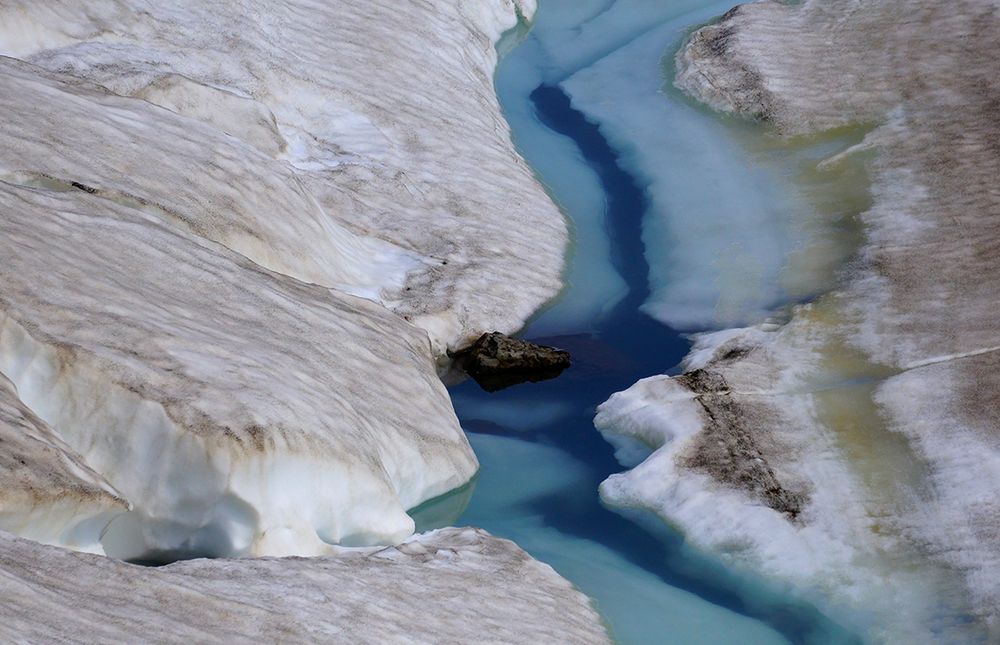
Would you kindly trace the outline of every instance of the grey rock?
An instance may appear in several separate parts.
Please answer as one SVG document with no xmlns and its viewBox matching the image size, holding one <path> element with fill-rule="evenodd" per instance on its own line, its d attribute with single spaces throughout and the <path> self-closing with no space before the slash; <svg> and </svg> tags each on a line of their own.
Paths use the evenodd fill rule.
<svg viewBox="0 0 1000 645">
<path fill-rule="evenodd" d="M 487 391 L 497 391 L 519 383 L 540 381 L 555 378 L 571 365 L 571 357 L 568 351 L 536 344 L 525 340 L 512 338 L 498 332 L 484 333 L 472 346 L 451 355 L 463 369 Z"/>
</svg>

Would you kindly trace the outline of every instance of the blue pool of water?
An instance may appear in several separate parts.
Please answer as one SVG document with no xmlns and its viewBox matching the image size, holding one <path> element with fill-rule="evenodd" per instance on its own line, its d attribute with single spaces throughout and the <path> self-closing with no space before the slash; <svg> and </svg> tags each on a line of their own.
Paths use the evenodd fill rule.
<svg viewBox="0 0 1000 645">
<path fill-rule="evenodd" d="M 450 390 L 460 419 L 482 464 L 476 484 L 452 497 L 450 504 L 469 502 L 457 524 L 481 526 L 496 535 L 512 539 L 536 557 L 549 564 L 592 598 L 621 643 L 710 643 L 855 642 L 855 638 L 808 603 L 782 591 L 778 586 L 733 571 L 716 560 L 686 547 L 682 536 L 651 517 L 625 517 L 602 506 L 596 493 L 601 480 L 622 469 L 592 422 L 596 406 L 639 379 L 674 369 L 690 348 L 685 337 L 642 311 L 651 291 L 644 230 L 651 206 L 647 182 L 630 173 L 598 123 L 576 108 L 551 60 L 576 52 L 575 70 L 647 31 L 634 11 L 656 8 L 658 22 L 703 7 L 697 2 L 674 3 L 631 0 L 592 3 L 563 0 L 543 0 L 535 27 L 504 58 L 497 74 L 497 88 L 520 149 L 572 221 L 576 241 L 567 274 L 568 290 L 524 330 L 523 337 L 572 351 L 575 364 L 557 379 L 487 394 L 469 380 Z M 607 29 L 615 45 L 578 41 L 598 17 L 616 13 L 616 5 L 626 5 Z M 558 30 L 578 39 L 576 46 L 552 53 Z M 691 24 L 705 13 L 694 12 Z"/>
</svg>

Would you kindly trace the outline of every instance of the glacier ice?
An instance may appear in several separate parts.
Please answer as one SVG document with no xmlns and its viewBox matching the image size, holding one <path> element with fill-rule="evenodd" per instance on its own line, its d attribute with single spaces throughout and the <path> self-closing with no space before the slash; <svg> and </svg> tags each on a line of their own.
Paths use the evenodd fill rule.
<svg viewBox="0 0 1000 645">
<path fill-rule="evenodd" d="M 121 557 L 140 557 L 147 551 L 187 551 L 211 555 L 321 553 L 325 543 L 392 542 L 407 536 L 414 526 L 404 510 L 467 481 L 477 466 L 437 375 L 425 334 L 375 303 L 268 272 L 225 248 L 213 247 L 149 214 L 81 190 L 65 192 L 0 183 L 3 312 L 0 316 L 0 368 L 17 386 L 22 399 L 136 507 L 129 517 L 116 519 L 103 542 Z"/>
<path fill-rule="evenodd" d="M 95 472 L 42 420 L 19 399 L 16 389 L 7 378 L 0 374 L 0 465 L 3 482 L 0 488 L 0 528 L 41 542 L 101 553 L 100 534 L 113 518 L 131 509 L 129 503 L 105 479 Z"/>
<path fill-rule="evenodd" d="M 6 474 L 0 507 L 0 527 L 40 541 L 153 563 L 197 556 L 318 555 L 314 558 L 195 560 L 154 568 L 44 546 L 0 532 L 0 593 L 6 600 L 1 630 L 6 639 L 190 642 L 347 640 L 353 642 L 609 642 L 591 602 L 557 574 L 510 543 L 475 529 L 447 529 L 407 539 L 415 525 L 406 510 L 469 481 L 478 466 L 438 376 L 446 352 L 487 330 L 513 331 L 558 289 L 567 226 L 512 146 L 490 82 L 500 34 L 535 11 L 534 0 L 507 0 L 461 5 L 290 1 L 219 4 L 100 0 L 93 2 L 4 2 L 0 13 L 0 253 L 0 437 Z M 347 548 L 389 542 L 389 548 Z"/>
<path fill-rule="evenodd" d="M 862 467 L 905 469 L 913 465 L 872 454 L 868 464 L 853 463 L 844 437 L 829 425 L 834 414 L 840 424 L 858 423 L 870 409 L 840 409 L 858 401 L 823 396 L 846 386 L 834 379 L 824 347 L 815 347 L 815 314 L 803 310 L 799 319 L 777 329 L 765 326 L 700 335 L 680 377 L 656 376 L 644 379 L 600 405 L 594 424 L 614 446 L 636 441 L 653 452 L 638 464 L 623 460 L 630 470 L 610 477 L 600 485 L 601 500 L 616 507 L 651 511 L 682 530 L 693 545 L 721 555 L 734 566 L 792 583 L 846 624 L 886 638 L 922 641 L 930 628 L 928 617 L 938 613 L 942 595 L 955 582 L 952 574 L 924 562 L 920 550 L 902 539 L 890 515 L 916 502 L 918 491 L 908 488 L 899 492 L 879 489 Z M 859 432 L 880 432 L 875 425 Z"/>
<path fill-rule="evenodd" d="M 396 543 L 414 530 L 406 510 L 467 482 L 478 466 L 436 373 L 446 351 L 487 330 L 513 331 L 558 288 L 567 224 L 512 147 L 491 82 L 501 32 L 535 11 L 532 1 L 420 6 L 293 1 L 235 6 L 100 0 L 91 4 L 7 2 L 0 9 L 0 105 L 0 229 L 0 367 L 25 405 L 134 508 L 115 516 L 91 548 L 122 558 L 171 559 L 193 555 L 319 554 L 333 544 Z"/>
<path fill-rule="evenodd" d="M 340 549 L 333 555 L 316 558 L 205 560 L 187 561 L 156 568 L 142 567 L 87 554 L 72 553 L 0 533 L 0 592 L 5 600 L 0 609 L 0 634 L 4 639 L 43 642 L 108 642 L 227 643 L 248 641 L 386 643 L 492 642 L 497 643 L 571 642 L 585 644 L 611 642 L 589 600 L 547 566 L 535 560 L 511 542 L 490 536 L 483 531 L 469 528 L 437 530 L 388 548 Z"/>
<path fill-rule="evenodd" d="M 535 3 L 506 0 L 475 4 L 391 5 L 384 3 L 255 2 L 234 6 L 189 1 L 167 5 L 146 0 L 36 3 L 17 0 L 0 7 L 0 52 L 55 72 L 97 84 L 113 92 L 94 129 L 51 130 L 72 149 L 64 167 L 82 159 L 71 147 L 96 142 L 92 153 L 105 161 L 86 168 L 96 189 L 121 192 L 162 207 L 174 220 L 274 271 L 377 299 L 429 332 L 438 356 L 491 329 L 512 333 L 558 289 L 567 225 L 511 145 L 509 130 L 500 113 L 491 78 L 496 61 L 495 41 L 522 16 L 531 17 Z M 165 109 L 155 130 L 146 126 L 152 103 Z M 9 168 L 50 174 L 48 168 Z"/>
<path fill-rule="evenodd" d="M 209 124 L 158 108 L 144 101 L 117 96 L 98 86 L 8 58 L 2 60 L 2 108 L 7 115 L 0 127 L 5 149 L 0 168 L 11 183 L 63 182 L 68 190 L 75 181 L 109 200 L 135 207 L 238 252 L 279 273 L 350 292 L 366 293 L 401 286 L 408 271 L 420 264 L 418 258 L 379 240 L 354 235 L 327 215 L 286 164 L 266 156 Z M 221 105 L 209 105 L 215 114 L 232 114 Z M 25 110 L 24 105 L 50 105 L 48 110 Z"/>
</svg>

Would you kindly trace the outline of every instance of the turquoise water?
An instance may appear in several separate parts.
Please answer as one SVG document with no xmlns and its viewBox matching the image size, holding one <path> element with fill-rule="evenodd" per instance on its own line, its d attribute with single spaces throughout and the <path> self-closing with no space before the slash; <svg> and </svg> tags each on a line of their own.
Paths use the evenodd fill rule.
<svg viewBox="0 0 1000 645">
<path fill-rule="evenodd" d="M 801 240 L 785 221 L 795 199 L 782 190 L 787 178 L 758 167 L 732 138 L 731 128 L 663 86 L 669 77 L 669 55 L 688 29 L 728 9 L 730 4 L 677 0 L 542 0 L 534 26 L 510 35 L 495 82 L 518 147 L 571 220 L 575 240 L 564 293 L 526 328 L 524 337 L 571 350 L 575 364 L 558 379 L 487 394 L 470 380 L 452 389 L 453 402 L 483 467 L 475 485 L 419 513 L 423 527 L 446 521 L 451 511 L 469 503 L 457 523 L 479 526 L 515 542 L 556 569 L 592 598 L 621 643 L 711 643 L 854 642 L 854 636 L 807 603 L 764 581 L 752 579 L 686 547 L 681 536 L 653 518 L 626 518 L 600 505 L 598 483 L 621 468 L 592 424 L 595 406 L 641 378 L 673 369 L 688 351 L 689 343 L 676 329 L 697 330 L 750 319 L 793 293 L 781 290 L 780 273 Z M 733 281 L 716 261 L 723 256 L 737 257 L 739 266 L 758 268 L 734 285 L 753 296 L 734 303 L 726 300 Z"/>
</svg>

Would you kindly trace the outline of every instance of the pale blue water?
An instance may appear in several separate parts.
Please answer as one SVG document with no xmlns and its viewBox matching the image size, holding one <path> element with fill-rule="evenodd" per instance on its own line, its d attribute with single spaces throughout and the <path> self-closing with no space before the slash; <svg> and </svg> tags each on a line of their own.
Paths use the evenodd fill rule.
<svg viewBox="0 0 1000 645">
<path fill-rule="evenodd" d="M 574 223 L 575 244 L 565 293 L 525 329 L 524 337 L 572 350 L 575 365 L 558 379 L 487 394 L 470 381 L 452 389 L 453 402 L 483 467 L 459 523 L 478 526 L 510 539 L 555 568 L 593 599 L 621 643 L 710 643 L 855 642 L 854 636 L 804 601 L 781 592 L 773 585 L 737 574 L 711 558 L 686 549 L 681 536 L 653 518 L 626 519 L 599 504 L 596 488 L 607 475 L 622 470 L 592 423 L 595 406 L 641 378 L 671 370 L 688 351 L 688 341 L 660 320 L 679 321 L 687 328 L 707 327 L 706 303 L 718 302 L 724 289 L 711 274 L 711 256 L 727 249 L 726 235 L 748 235 L 743 251 L 771 263 L 757 276 L 764 296 L 737 312 L 739 318 L 780 298 L 772 256 L 787 252 L 789 236 L 773 203 L 781 198 L 780 180 L 750 166 L 712 117 L 659 88 L 668 73 L 658 67 L 659 56 L 674 48 L 686 29 L 728 9 L 728 3 L 660 0 L 543 0 L 533 29 L 503 58 L 495 83 L 518 147 Z M 737 223 L 720 230 L 683 223 L 684 209 L 709 197 Z M 684 266 L 697 273 L 705 284 L 686 279 L 680 292 L 669 281 Z M 664 313 L 650 302 L 691 309 Z M 686 247 L 702 236 L 706 251 Z M 636 71 L 621 63 L 634 52 Z M 651 137 L 656 129 L 680 134 Z M 606 67 L 614 77 L 599 78 Z"/>
</svg>

